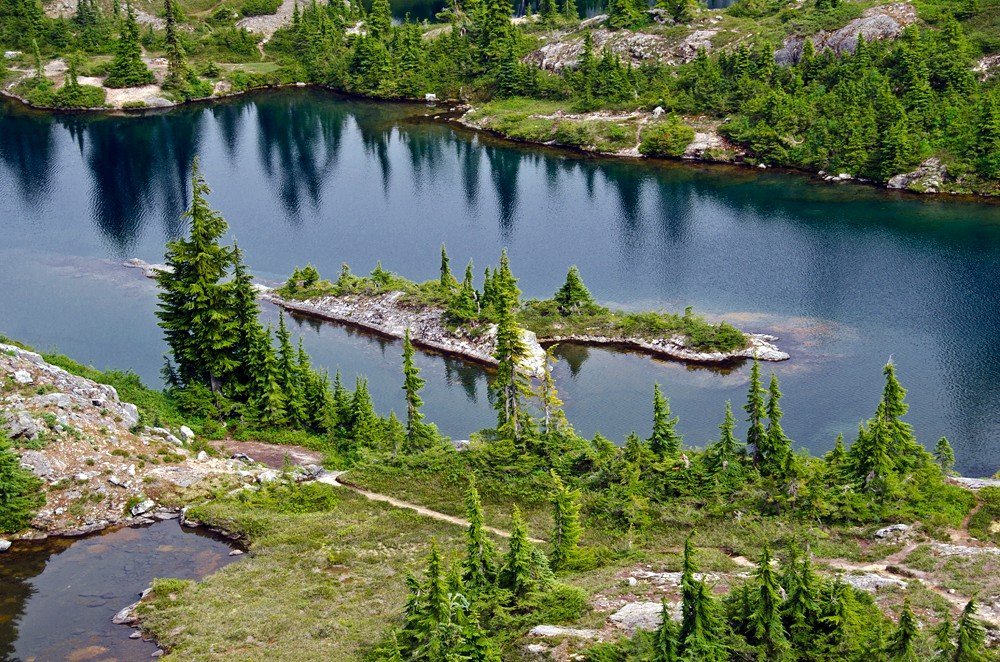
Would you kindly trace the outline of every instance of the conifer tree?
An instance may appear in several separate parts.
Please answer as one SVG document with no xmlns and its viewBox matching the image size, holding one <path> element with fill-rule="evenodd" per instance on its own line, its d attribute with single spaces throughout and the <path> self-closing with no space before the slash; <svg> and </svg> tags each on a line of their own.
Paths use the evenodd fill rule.
<svg viewBox="0 0 1000 662">
<path fill-rule="evenodd" d="M 836 438 L 834 448 L 824 455 L 824 460 L 828 473 L 835 474 L 840 472 L 844 467 L 847 457 L 847 451 L 843 442 L 843 434 L 838 434 Z"/>
<path fill-rule="evenodd" d="M 720 434 L 718 441 L 710 446 L 706 453 L 706 462 L 709 472 L 716 476 L 734 467 L 744 453 L 734 434 L 735 422 L 732 410 L 731 403 L 727 400 L 725 407 L 724 422 L 719 426 Z"/>
<path fill-rule="evenodd" d="M 354 441 L 359 447 L 373 448 L 377 446 L 380 440 L 380 421 L 375 411 L 367 385 L 367 381 L 359 376 L 356 381 L 356 385 L 351 404 L 351 428 Z"/>
<path fill-rule="evenodd" d="M 916 647 L 919 636 L 919 630 L 908 599 L 906 597 L 901 611 L 897 627 L 891 635 L 887 644 L 885 652 L 891 662 L 917 662 L 920 658 L 916 651 Z"/>
<path fill-rule="evenodd" d="M 935 459 L 943 472 L 950 473 L 954 467 L 955 461 L 955 455 L 951 446 L 946 437 L 941 437 L 937 442 L 933 454 Z"/>
<path fill-rule="evenodd" d="M 934 654 L 933 658 L 934 662 L 952 662 L 955 652 L 955 635 L 953 623 L 950 616 L 946 615 L 934 630 L 933 634 Z"/>
<path fill-rule="evenodd" d="M 465 497 L 466 516 L 469 522 L 466 538 L 466 554 L 463 564 L 463 581 L 474 591 L 484 590 L 493 585 L 497 579 L 496 550 L 485 530 L 483 512 L 479 495 L 474 483 L 471 481 Z"/>
<path fill-rule="evenodd" d="M 814 629 L 818 624 L 820 614 L 818 605 L 819 581 L 813 570 L 809 556 L 805 555 L 801 559 L 794 554 L 786 566 L 782 581 L 782 585 L 786 593 L 786 598 L 782 606 L 782 615 L 791 644 L 795 650 L 806 650 L 814 644 L 815 633 Z"/>
<path fill-rule="evenodd" d="M 549 557 L 550 565 L 553 570 L 565 569 L 570 566 L 579 553 L 578 544 L 582 532 L 579 520 L 579 513 L 578 494 L 568 489 L 555 471 L 550 470 L 554 486 L 550 498 L 553 508 L 553 516 L 554 524 L 551 538 L 552 552 Z"/>
<path fill-rule="evenodd" d="M 520 304 L 520 291 L 517 286 L 517 279 L 513 276 L 506 247 L 502 251 L 498 268 L 494 274 L 493 280 L 494 294 L 496 298 L 496 306 L 507 310 L 513 314 Z"/>
<path fill-rule="evenodd" d="M 223 282 L 234 259 L 232 249 L 218 243 L 228 226 L 220 214 L 208 206 L 206 196 L 210 191 L 195 160 L 192 167 L 192 203 L 184 215 L 189 223 L 189 237 L 168 242 L 165 260 L 168 270 L 157 272 L 156 279 L 160 288 L 158 316 L 180 378 L 184 384 L 200 383 L 218 392 L 226 377 L 236 366 L 231 354 L 238 339 L 233 314 L 230 284 Z"/>
<path fill-rule="evenodd" d="M 975 616 L 977 608 L 974 600 L 970 600 L 963 610 L 958 622 L 953 662 L 982 662 L 986 661 L 985 648 L 985 630 L 981 621 Z"/>
<path fill-rule="evenodd" d="M 558 305 L 563 314 L 568 314 L 593 305 L 594 301 L 591 294 L 584 284 L 578 269 L 575 265 L 570 267 L 565 282 L 555 294 L 554 300 Z"/>
<path fill-rule="evenodd" d="M 155 80 L 154 76 L 142 60 L 138 26 L 135 13 L 130 3 L 127 3 L 125 17 L 121 25 L 121 30 L 114 59 L 111 63 L 104 83 L 106 87 L 117 88 L 132 87 L 150 84 Z"/>
<path fill-rule="evenodd" d="M 575 0 L 562 0 L 561 13 L 562 16 L 565 20 L 573 22 L 579 21 L 579 12 Z"/>
<path fill-rule="evenodd" d="M 494 405 L 498 413 L 498 430 L 510 434 L 515 441 L 520 440 L 521 426 L 521 401 L 528 388 L 526 379 L 519 367 L 526 353 L 526 348 L 522 339 L 520 329 L 514 320 L 513 313 L 505 304 L 498 309 L 498 318 L 494 356 L 498 362 L 497 370 L 491 387 L 495 395 Z"/>
<path fill-rule="evenodd" d="M 390 37 L 392 28 L 392 17 L 391 8 L 389 0 L 373 0 L 371 9 L 366 20 L 367 32 L 367 36 L 380 40 L 386 40 Z"/>
<path fill-rule="evenodd" d="M 167 74 L 162 87 L 172 89 L 181 90 L 186 87 L 189 74 L 186 63 L 183 50 L 177 34 L 177 16 L 175 0 L 164 0 L 165 36 L 165 41 L 168 64 Z"/>
<path fill-rule="evenodd" d="M 675 430 L 679 417 L 672 418 L 668 399 L 663 396 L 658 383 L 654 385 L 653 410 L 653 426 L 652 435 L 649 440 L 649 447 L 658 458 L 675 458 L 680 454 L 681 446 L 681 437 Z"/>
<path fill-rule="evenodd" d="M 654 633 L 653 640 L 653 653 L 652 662 L 675 662 L 679 659 L 678 654 L 678 625 L 673 621 L 668 602 L 664 599 L 661 606 L 661 618 L 660 623 Z"/>
<path fill-rule="evenodd" d="M 499 585 L 503 588 L 510 590 L 515 597 L 521 599 L 534 589 L 536 572 L 532 545 L 528 538 L 527 526 L 522 516 L 519 508 L 515 506 L 512 516 L 511 531 L 508 548 L 499 577 Z"/>
<path fill-rule="evenodd" d="M 403 388 L 407 405 L 407 419 L 406 423 L 407 439 L 412 448 L 423 435 L 425 430 L 422 421 L 424 417 L 420 410 L 423 404 L 419 393 L 426 382 L 419 376 L 419 370 L 414 363 L 414 348 L 410 339 L 410 329 L 407 328 L 404 335 L 403 352 L 403 367 L 404 381 Z"/>
<path fill-rule="evenodd" d="M 440 277 L 440 285 L 443 290 L 449 291 L 457 285 L 457 281 L 451 271 L 449 265 L 450 261 L 446 251 L 446 247 L 442 243 L 441 250 Z"/>
<path fill-rule="evenodd" d="M 447 312 L 449 317 L 460 322 L 470 322 L 478 319 L 480 311 L 476 291 L 473 284 L 473 267 L 471 259 L 466 268 L 464 279 L 457 294 L 450 301 Z"/>
<path fill-rule="evenodd" d="M 31 520 L 35 512 L 45 501 L 42 483 L 31 471 L 22 467 L 20 456 L 11 449 L 5 430 L 0 426 L 0 534 L 17 532 L 25 528 Z"/>
<path fill-rule="evenodd" d="M 286 422 L 287 418 L 284 395 L 280 386 L 276 356 L 271 341 L 271 328 L 264 329 L 259 324 L 249 329 L 247 361 L 250 380 L 247 391 L 247 401 L 257 420 L 267 425 L 280 425 Z"/>
<path fill-rule="evenodd" d="M 279 324 L 276 336 L 278 341 L 277 360 L 278 382 L 286 400 L 286 407 L 288 414 L 292 421 L 298 424 L 302 424 L 307 420 L 305 400 L 298 367 L 298 354 L 292 344 L 290 334 L 285 323 L 284 311 L 280 311 L 279 316 Z"/>
<path fill-rule="evenodd" d="M 761 474 L 780 477 L 791 452 L 791 441 L 785 434 L 781 425 L 781 420 L 783 413 L 780 408 L 780 402 L 781 394 L 777 376 L 772 372 L 768 391 L 769 395 L 766 407 L 768 422 L 764 439 L 764 446 L 761 450 Z"/>
<path fill-rule="evenodd" d="M 763 421 L 766 416 L 766 411 L 764 397 L 764 390 L 761 385 L 759 361 L 755 359 L 752 366 L 750 376 L 750 383 L 747 402 L 744 409 L 748 415 L 749 428 L 747 434 L 747 440 L 746 444 L 753 456 L 754 464 L 759 466 L 763 459 L 763 451 L 766 446 L 766 432 Z"/>
<path fill-rule="evenodd" d="M 553 24 L 559 14 L 556 4 L 556 0 L 539 0 L 538 12 L 542 21 L 547 24 Z"/>
<path fill-rule="evenodd" d="M 976 137 L 974 149 L 976 168 L 978 173 L 984 177 L 994 179 L 1000 178 L 1000 106 L 997 101 L 997 96 L 995 92 L 987 92 L 982 94 L 976 131 Z"/>
<path fill-rule="evenodd" d="M 715 602 L 703 579 L 695 579 L 697 569 L 691 533 L 685 541 L 681 583 L 682 605 L 682 618 L 678 638 L 678 650 L 682 659 L 689 660 L 703 660 L 707 662 L 720 662 L 726 657 L 720 641 L 720 625 Z"/>
<path fill-rule="evenodd" d="M 563 403 L 559 396 L 553 376 L 553 368 L 556 363 L 553 345 L 545 349 L 545 360 L 543 364 L 543 374 L 540 384 L 539 398 L 541 403 L 543 416 L 543 430 L 546 435 L 567 428 L 569 424 L 562 408 Z"/>
<path fill-rule="evenodd" d="M 771 554 L 766 545 L 754 575 L 756 598 L 753 610 L 749 618 L 751 630 L 754 640 L 761 650 L 763 658 L 769 661 L 786 659 L 789 652 L 789 645 L 785 635 L 781 615 L 781 587 L 771 565 Z"/>
<path fill-rule="evenodd" d="M 252 277 L 243 261 L 243 253 L 234 242 L 232 257 L 233 261 L 233 277 L 231 283 L 231 290 L 233 317 L 235 325 L 236 340 L 233 349 L 235 364 L 233 376 L 233 390 L 238 398 L 247 401 L 246 391 L 253 377 L 252 372 L 255 368 L 250 359 L 250 354 L 257 339 L 261 324 L 259 320 L 259 307 L 255 290 L 253 286 Z"/>
</svg>

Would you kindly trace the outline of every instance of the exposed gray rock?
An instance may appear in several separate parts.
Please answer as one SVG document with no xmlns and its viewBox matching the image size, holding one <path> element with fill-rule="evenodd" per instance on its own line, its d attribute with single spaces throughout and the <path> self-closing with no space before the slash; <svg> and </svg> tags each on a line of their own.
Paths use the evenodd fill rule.
<svg viewBox="0 0 1000 662">
<path fill-rule="evenodd" d="M 38 425 L 30 414 L 21 410 L 20 412 L 7 412 L 5 415 L 8 433 L 11 439 L 19 439 L 32 440 L 37 438 L 40 430 Z"/>
<path fill-rule="evenodd" d="M 179 427 L 179 431 L 184 440 L 188 442 L 192 441 L 195 437 L 194 433 L 187 425 L 183 425 Z"/>
<path fill-rule="evenodd" d="M 693 60 L 699 50 L 712 51 L 712 38 L 718 30 L 696 30 L 678 41 L 661 35 L 625 30 L 611 30 L 599 27 L 591 32 L 594 51 L 600 54 L 605 48 L 636 67 L 647 61 L 676 64 Z M 565 68 L 575 68 L 583 51 L 584 37 L 582 33 L 575 33 L 545 44 L 525 57 L 524 61 L 548 70 L 558 72 Z"/>
<path fill-rule="evenodd" d="M 994 54 L 983 57 L 979 60 L 973 69 L 981 80 L 985 81 L 995 76 L 1000 69 L 1000 54 Z"/>
<path fill-rule="evenodd" d="M 944 557 L 957 556 L 962 556 L 966 557 L 982 555 L 1000 555 L 1000 548 L 991 546 L 968 546 L 934 542 L 930 544 L 936 555 Z"/>
<path fill-rule="evenodd" d="M 49 478 L 53 476 L 54 470 L 51 463 L 46 455 L 40 451 L 30 450 L 26 450 L 21 453 L 21 464 L 25 467 L 31 469 L 39 478 Z"/>
<path fill-rule="evenodd" d="M 0 539 L 0 553 L 5 552 L 11 547 L 12 543 L 9 541 L 4 539 Z"/>
<path fill-rule="evenodd" d="M 916 170 L 909 173 L 894 175 L 887 183 L 887 188 L 894 189 L 902 189 L 919 193 L 938 193 L 948 176 L 947 168 L 937 157 L 926 159 Z"/>
<path fill-rule="evenodd" d="M 154 509 L 156 505 L 155 502 L 150 499 L 146 499 L 130 508 L 130 513 L 134 518 L 145 514 Z"/>
<path fill-rule="evenodd" d="M 683 156 L 686 159 L 700 159 L 705 158 L 706 154 L 713 151 L 718 151 L 726 149 L 727 145 L 726 141 L 717 133 L 713 131 L 711 132 L 696 132 L 693 140 L 685 149 Z"/>
<path fill-rule="evenodd" d="M 598 639 L 600 635 L 597 630 L 572 628 L 550 625 L 536 625 L 529 633 L 530 636 L 553 637 L 563 637 L 568 636 L 583 639 Z"/>
<path fill-rule="evenodd" d="M 662 604 L 658 602 L 642 601 L 624 604 L 618 611 L 611 615 L 609 619 L 614 625 L 631 633 L 637 630 L 655 630 L 662 623 Z M 680 606 L 673 603 L 668 603 L 668 609 L 673 620 L 680 620 Z"/>
<path fill-rule="evenodd" d="M 901 524 L 894 524 L 877 530 L 874 535 L 877 538 L 883 539 L 887 538 L 898 537 L 906 533 L 910 529 L 910 525 L 899 523 Z"/>
<path fill-rule="evenodd" d="M 19 384 L 25 385 L 33 383 L 33 378 L 29 372 L 25 370 L 16 370 L 13 375 L 15 381 Z"/>
<path fill-rule="evenodd" d="M 863 37 L 867 41 L 897 39 L 902 33 L 904 28 L 917 21 L 917 13 L 914 6 L 905 2 L 869 8 L 858 18 L 851 21 L 844 27 L 834 31 L 822 31 L 808 38 L 813 42 L 816 53 L 829 49 L 839 55 L 855 52 L 859 37 Z M 805 38 L 796 34 L 787 38 L 781 48 L 775 52 L 775 60 L 778 64 L 785 65 L 797 63 L 801 57 Z"/>
<path fill-rule="evenodd" d="M 199 451 L 196 457 L 197 460 L 202 462 L 206 461 L 210 458 L 209 457 L 205 450 L 201 450 L 203 451 Z"/>
<path fill-rule="evenodd" d="M 907 585 L 905 581 L 898 579 L 884 576 L 877 573 L 865 573 L 863 574 L 845 574 L 840 576 L 843 582 L 857 589 L 872 593 L 879 592 L 885 589 L 890 588 L 904 589 Z"/>
<path fill-rule="evenodd" d="M 992 478 L 973 478 L 961 476 L 952 476 L 951 480 L 960 484 L 970 490 L 978 490 L 987 487 L 1000 487 L 1000 479 Z"/>
</svg>

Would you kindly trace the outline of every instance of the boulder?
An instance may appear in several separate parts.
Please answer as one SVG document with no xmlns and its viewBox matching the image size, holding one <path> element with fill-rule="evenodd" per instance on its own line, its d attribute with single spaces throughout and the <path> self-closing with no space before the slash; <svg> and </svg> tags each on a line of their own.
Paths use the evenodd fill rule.
<svg viewBox="0 0 1000 662">
<path fill-rule="evenodd" d="M 9 541 L 4 539 L 0 539 L 0 553 L 5 552 L 11 547 L 12 543 Z"/>
<path fill-rule="evenodd" d="M 581 629 L 550 625 L 537 625 L 529 632 L 529 636 L 554 637 L 562 637 L 566 636 L 584 639 L 595 639 L 599 638 L 599 632 L 591 629 Z"/>
<path fill-rule="evenodd" d="M 841 575 L 841 580 L 856 589 L 872 593 L 876 593 L 888 588 L 906 589 L 907 584 L 904 580 L 884 576 L 877 573 L 864 573 L 862 574 L 847 574 Z"/>
<path fill-rule="evenodd" d="M 130 510 L 130 514 L 134 517 L 138 517 L 147 513 L 154 509 L 156 505 L 154 501 L 150 499 L 146 499 L 141 502 L 133 506 Z"/>
<path fill-rule="evenodd" d="M 826 50 L 831 50 L 838 55 L 854 52 L 860 36 L 869 42 L 876 40 L 891 40 L 899 38 L 905 27 L 917 21 L 917 13 L 914 6 L 905 2 L 869 8 L 858 18 L 851 21 L 844 27 L 834 31 L 822 31 L 810 37 L 816 53 Z M 795 64 L 801 59 L 805 37 L 798 35 L 794 35 L 787 38 L 780 49 L 775 52 L 775 60 L 778 64 L 785 65 Z"/>
<path fill-rule="evenodd" d="M 49 460 L 45 454 L 41 452 L 32 450 L 28 450 L 21 453 L 21 464 L 25 467 L 31 470 L 40 478 L 49 478 L 53 476 L 54 470 Z"/>
<path fill-rule="evenodd" d="M 8 412 L 5 417 L 6 418 L 8 435 L 12 439 L 19 439 L 32 440 L 38 437 L 40 430 L 38 425 L 29 413 L 22 411 L 17 412 Z"/>
<path fill-rule="evenodd" d="M 901 536 L 907 532 L 910 528 L 908 524 L 894 524 L 877 530 L 874 535 L 876 538 L 883 539 Z"/>
<path fill-rule="evenodd" d="M 894 189 L 902 189 L 919 193 L 938 193 L 947 177 L 947 167 L 937 158 L 930 158 L 925 161 L 915 170 L 909 173 L 894 175 L 887 183 L 887 188 Z"/>
<path fill-rule="evenodd" d="M 637 630 L 645 630 L 649 631 L 657 629 L 662 621 L 662 604 L 658 602 L 644 601 L 640 602 L 629 603 L 610 616 L 610 620 L 614 625 L 631 633 Z M 669 604 L 671 612 L 675 611 L 674 606 Z M 676 617 L 672 613 L 672 618 Z"/>
<path fill-rule="evenodd" d="M 30 373 L 26 370 L 16 370 L 13 375 L 15 381 L 19 384 L 25 385 L 33 383 L 33 378 Z"/>
<path fill-rule="evenodd" d="M 187 425 L 182 425 L 179 429 L 181 436 L 188 442 L 192 441 L 195 437 L 194 433 Z"/>
</svg>

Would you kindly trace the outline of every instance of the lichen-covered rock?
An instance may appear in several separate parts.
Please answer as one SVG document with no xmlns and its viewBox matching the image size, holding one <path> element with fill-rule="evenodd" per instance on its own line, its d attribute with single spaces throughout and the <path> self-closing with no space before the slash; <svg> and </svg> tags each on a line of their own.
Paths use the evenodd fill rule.
<svg viewBox="0 0 1000 662">
<path fill-rule="evenodd" d="M 834 31 L 822 31 L 808 38 L 812 41 L 816 52 L 831 50 L 838 55 L 854 53 L 860 36 L 868 42 L 878 40 L 891 40 L 899 38 L 905 27 L 917 21 L 917 13 L 915 7 L 909 3 L 903 2 L 869 8 L 858 18 L 853 20 L 843 27 Z M 775 52 L 775 60 L 778 64 L 787 65 L 797 63 L 801 57 L 805 38 L 800 35 L 794 35 L 787 38 L 780 49 Z"/>
<path fill-rule="evenodd" d="M 930 158 L 925 161 L 914 171 L 894 176 L 887 181 L 887 189 L 900 189 L 920 193 L 936 193 L 940 191 L 948 175 L 946 166 L 937 158 Z"/>
<path fill-rule="evenodd" d="M 626 604 L 608 618 L 612 624 L 630 633 L 639 630 L 651 631 L 659 627 L 662 621 L 662 606 L 661 602 L 641 601 Z M 668 603 L 668 609 L 672 619 L 680 620 L 680 604 Z"/>
<path fill-rule="evenodd" d="M 613 30 L 599 28 L 591 31 L 594 53 L 601 53 L 605 48 L 636 67 L 649 60 L 666 64 L 677 64 L 693 60 L 699 50 L 712 51 L 712 40 L 719 31 L 713 29 L 693 31 L 679 40 L 661 35 L 625 30 Z M 575 67 L 583 51 L 584 37 L 582 33 L 561 36 L 525 56 L 524 61 L 548 70 L 558 72 L 565 68 Z"/>
</svg>

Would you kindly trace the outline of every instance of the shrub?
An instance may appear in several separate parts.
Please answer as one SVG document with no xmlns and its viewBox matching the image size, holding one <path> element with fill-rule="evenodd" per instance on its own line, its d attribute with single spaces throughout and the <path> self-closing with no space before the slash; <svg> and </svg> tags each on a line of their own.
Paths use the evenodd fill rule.
<svg viewBox="0 0 1000 662">
<path fill-rule="evenodd" d="M 42 482 L 29 470 L 21 466 L 19 456 L 11 450 L 6 433 L 0 429 L 0 533 L 9 533 L 18 531 L 26 527 L 37 510 L 45 501 L 44 494 L 41 490 Z"/>
<path fill-rule="evenodd" d="M 645 128 L 642 132 L 639 150 L 642 155 L 657 157 L 680 157 L 694 138 L 694 132 L 692 128 L 680 122 L 675 115 L 667 120 Z"/>
<path fill-rule="evenodd" d="M 95 86 L 79 85 L 65 85 L 57 90 L 52 96 L 52 105 L 58 108 L 97 108 L 105 106 L 106 96 L 104 89 Z"/>
<path fill-rule="evenodd" d="M 280 5 L 280 0 L 244 0 L 240 12 L 245 17 L 276 14 Z"/>
</svg>

